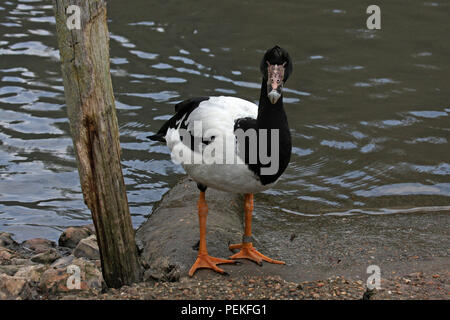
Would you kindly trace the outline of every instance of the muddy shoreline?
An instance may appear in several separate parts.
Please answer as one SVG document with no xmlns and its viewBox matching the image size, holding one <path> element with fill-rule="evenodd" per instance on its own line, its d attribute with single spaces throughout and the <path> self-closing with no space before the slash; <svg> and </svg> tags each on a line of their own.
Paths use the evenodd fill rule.
<svg viewBox="0 0 450 320">
<path fill-rule="evenodd" d="M 381 220 L 378 216 L 325 217 L 305 220 L 293 233 L 283 230 L 267 232 L 255 218 L 253 232 L 255 247 L 272 258 L 286 261 L 286 265 L 282 266 L 265 263 L 260 267 L 250 261 L 243 261 L 238 265 L 224 265 L 224 269 L 233 277 L 242 276 L 278 276 L 287 281 L 297 282 L 324 279 L 336 276 L 341 276 L 365 282 L 368 276 L 367 268 L 372 265 L 379 265 L 383 277 L 416 272 L 440 272 L 450 270 L 450 262 L 447 246 L 438 247 L 425 243 L 420 247 L 414 247 L 414 243 L 427 237 L 426 227 L 436 231 L 436 226 L 449 224 L 449 215 L 444 213 L 431 216 L 421 215 L 404 216 L 399 219 L 410 219 L 407 230 L 400 229 L 402 224 L 395 221 L 399 217 L 385 216 Z M 193 181 L 188 178 L 184 178 L 166 194 L 148 220 L 137 231 L 137 240 L 143 250 L 142 257 L 149 263 L 163 257 L 171 265 L 180 270 L 181 276 L 185 276 L 196 257 L 195 245 L 198 241 L 197 204 L 198 191 Z M 207 196 L 209 207 L 207 226 L 207 235 L 208 249 L 211 255 L 226 258 L 232 254 L 228 249 L 228 242 L 240 242 L 243 231 L 243 208 L 242 196 L 208 189 Z M 204 269 L 195 275 L 203 279 L 211 276 L 212 272 Z M 374 235 L 383 231 L 390 242 L 379 241 Z M 449 238 L 444 231 L 443 235 L 433 233 L 432 237 L 441 237 L 443 243 L 448 243 Z M 413 219 L 417 221 L 418 227 L 414 229 Z M 433 225 L 423 219 L 433 220 Z M 416 230 L 418 240 L 414 240 Z M 259 209 L 256 202 L 255 211 Z"/>
</svg>

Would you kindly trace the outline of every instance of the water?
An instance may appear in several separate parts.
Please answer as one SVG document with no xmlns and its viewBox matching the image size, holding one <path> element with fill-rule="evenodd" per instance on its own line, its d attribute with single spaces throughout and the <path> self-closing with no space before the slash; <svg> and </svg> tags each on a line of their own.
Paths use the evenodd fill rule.
<svg viewBox="0 0 450 320">
<path fill-rule="evenodd" d="M 173 113 L 174 104 L 189 97 L 207 95 L 231 95 L 258 102 L 260 84 L 259 63 L 265 49 L 277 44 L 287 48 L 294 61 L 294 71 L 285 88 L 285 102 L 293 137 L 294 152 L 291 164 L 276 187 L 256 197 L 256 224 L 264 227 L 268 234 L 296 230 L 307 219 L 320 219 L 324 217 L 376 216 L 378 222 L 397 216 L 415 218 L 418 212 L 429 217 L 450 212 L 450 81 L 449 2 L 393 1 L 382 5 L 382 30 L 370 31 L 365 28 L 366 8 L 360 1 L 311 1 L 307 4 L 299 1 L 280 2 L 266 1 L 228 1 L 212 5 L 207 1 L 197 1 L 195 5 L 185 1 L 154 2 L 137 0 L 131 2 L 109 1 L 109 15 L 111 66 L 123 152 L 122 161 L 134 227 L 138 227 L 151 211 L 152 207 L 183 174 L 183 169 L 171 163 L 167 148 L 146 139 Z M 0 2 L 0 230 L 14 233 L 18 241 L 38 236 L 55 240 L 66 226 L 90 223 L 90 214 L 83 202 L 67 119 L 51 1 L 13 0 Z"/>
</svg>

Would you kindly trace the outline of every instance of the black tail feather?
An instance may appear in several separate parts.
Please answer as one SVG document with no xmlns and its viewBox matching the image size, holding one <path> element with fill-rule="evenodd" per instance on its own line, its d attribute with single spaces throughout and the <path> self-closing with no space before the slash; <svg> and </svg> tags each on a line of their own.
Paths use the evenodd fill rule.
<svg viewBox="0 0 450 320">
<path fill-rule="evenodd" d="M 192 98 L 181 102 L 175 105 L 175 110 L 176 114 L 171 118 L 165 122 L 155 135 L 148 136 L 147 138 L 154 141 L 166 142 L 165 137 L 169 128 L 173 128 L 176 127 L 176 122 L 184 116 L 187 118 L 192 111 L 203 101 L 209 99 L 209 97 L 201 97 L 197 98 Z"/>
<path fill-rule="evenodd" d="M 157 133 L 157 134 L 149 136 L 147 138 L 153 141 L 166 142 L 165 137 L 166 136 L 160 133 Z"/>
<path fill-rule="evenodd" d="M 172 119 L 174 118 L 173 116 L 170 120 L 166 121 L 156 134 L 146 137 L 153 141 L 157 141 L 165 143 L 166 142 L 165 137 L 167 133 L 169 126 L 173 121 Z"/>
</svg>

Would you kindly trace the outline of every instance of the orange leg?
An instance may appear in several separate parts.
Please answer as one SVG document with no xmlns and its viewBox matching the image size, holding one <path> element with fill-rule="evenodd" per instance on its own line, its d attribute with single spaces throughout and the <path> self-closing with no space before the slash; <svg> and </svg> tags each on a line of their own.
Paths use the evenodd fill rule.
<svg viewBox="0 0 450 320">
<path fill-rule="evenodd" d="M 222 274 L 227 273 L 222 269 L 217 267 L 218 264 L 231 263 L 236 263 L 236 261 L 212 257 L 208 255 L 206 243 L 206 220 L 208 211 L 208 207 L 205 198 L 205 192 L 201 192 L 198 203 L 198 213 L 199 219 L 200 239 L 198 256 L 196 261 L 189 271 L 189 276 L 193 276 L 196 270 L 202 268 L 208 268 L 213 270 Z"/>
<path fill-rule="evenodd" d="M 253 206 L 253 194 L 245 194 L 245 230 L 242 244 L 233 244 L 229 246 L 229 250 L 237 249 L 241 249 L 239 252 L 230 257 L 230 259 L 241 259 L 245 258 L 253 261 L 262 266 L 262 261 L 277 264 L 285 264 L 285 262 L 272 259 L 258 252 L 253 246 L 251 239 L 251 229 Z"/>
</svg>

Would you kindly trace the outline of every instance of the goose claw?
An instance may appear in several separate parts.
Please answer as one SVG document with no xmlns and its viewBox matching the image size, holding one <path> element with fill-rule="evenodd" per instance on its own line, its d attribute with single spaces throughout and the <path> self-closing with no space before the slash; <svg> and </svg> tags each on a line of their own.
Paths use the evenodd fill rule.
<svg viewBox="0 0 450 320">
<path fill-rule="evenodd" d="M 265 261 L 270 263 L 279 264 L 285 264 L 285 262 L 277 260 L 272 259 L 262 254 L 256 250 L 251 242 L 247 243 L 235 244 L 229 245 L 229 249 L 232 250 L 237 249 L 241 249 L 239 252 L 231 256 L 230 259 L 248 259 L 254 262 L 260 266 L 262 266 L 262 261 Z"/>
</svg>

